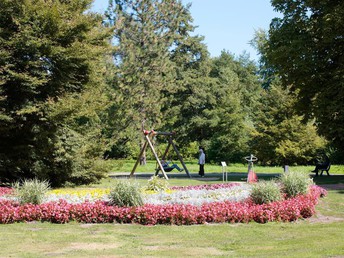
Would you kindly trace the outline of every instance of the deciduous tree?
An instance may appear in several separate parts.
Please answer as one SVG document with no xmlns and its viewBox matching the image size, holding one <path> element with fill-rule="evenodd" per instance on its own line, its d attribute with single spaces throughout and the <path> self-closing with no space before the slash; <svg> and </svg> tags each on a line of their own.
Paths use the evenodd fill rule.
<svg viewBox="0 0 344 258">
<path fill-rule="evenodd" d="M 279 74 L 284 85 L 289 86 L 291 90 L 297 93 L 297 99 L 296 106 L 301 113 L 305 113 L 307 118 L 314 118 L 319 131 L 323 135 L 343 152 L 344 140 L 344 114 L 343 110 L 344 90 L 344 37 L 344 0 L 328 0 L 324 1 L 308 0 L 293 1 L 289 0 L 272 0 L 274 9 L 282 13 L 282 18 L 277 18 L 272 21 L 269 32 L 268 45 L 266 50 L 267 60 Z"/>
<path fill-rule="evenodd" d="M 262 163 L 268 165 L 283 165 L 306 164 L 311 164 L 318 151 L 325 147 L 326 141 L 322 138 L 318 136 L 316 128 L 311 122 L 307 123 L 303 123 L 303 117 L 297 114 L 293 107 L 297 97 L 287 89 L 283 89 L 279 81 L 275 80 L 270 85 L 269 89 L 265 90 L 261 93 L 261 97 L 255 113 L 256 116 L 254 129 L 251 142 L 252 150 Z"/>
</svg>

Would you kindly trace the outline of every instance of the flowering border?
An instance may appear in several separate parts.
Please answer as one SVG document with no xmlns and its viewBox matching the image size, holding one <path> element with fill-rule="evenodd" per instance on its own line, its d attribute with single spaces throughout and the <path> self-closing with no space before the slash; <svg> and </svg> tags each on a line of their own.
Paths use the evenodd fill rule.
<svg viewBox="0 0 344 258">
<path fill-rule="evenodd" d="M 166 224 L 185 225 L 212 223 L 222 223 L 226 222 L 233 223 L 246 223 L 253 221 L 260 223 L 264 223 L 274 221 L 294 221 L 298 219 L 311 217 L 315 212 L 315 206 L 318 202 L 319 198 L 327 194 L 326 190 L 317 186 L 312 186 L 308 194 L 268 204 L 258 205 L 249 200 L 241 203 L 225 202 L 208 203 L 201 206 L 185 205 L 152 205 L 148 204 L 138 207 L 124 207 L 110 206 L 106 202 L 98 201 L 94 203 L 86 202 L 79 204 L 70 204 L 63 200 L 36 205 L 30 204 L 20 205 L 16 202 L 7 200 L 0 200 L 0 224 L 6 224 L 20 222 L 36 221 L 58 223 L 67 223 L 71 221 L 76 221 L 82 223 L 136 223 L 146 225 Z"/>
</svg>

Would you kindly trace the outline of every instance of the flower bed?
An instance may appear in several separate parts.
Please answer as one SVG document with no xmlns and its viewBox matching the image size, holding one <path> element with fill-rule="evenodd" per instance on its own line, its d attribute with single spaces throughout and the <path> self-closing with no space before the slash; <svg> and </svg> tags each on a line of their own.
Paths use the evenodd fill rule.
<svg viewBox="0 0 344 258">
<path fill-rule="evenodd" d="M 231 223 L 255 221 L 261 223 L 265 223 L 271 221 L 294 221 L 300 218 L 307 218 L 311 216 L 315 213 L 315 206 L 321 196 L 326 195 L 326 190 L 317 186 L 312 186 L 308 194 L 268 204 L 258 205 L 249 200 L 242 202 L 230 202 L 230 201 L 206 203 L 199 206 L 187 204 L 174 204 L 160 205 L 148 204 L 138 207 L 123 207 L 111 206 L 106 202 L 102 201 L 77 203 L 69 203 L 63 199 L 56 202 L 50 202 L 39 205 L 28 204 L 22 205 L 15 201 L 7 200 L 0 200 L 0 224 L 10 223 L 33 221 L 46 221 L 54 223 L 66 223 L 73 221 L 84 223 L 137 223 L 145 225 L 167 224 L 186 225 L 210 223 L 220 223 L 227 222 Z"/>
<path fill-rule="evenodd" d="M 68 202 L 69 203 L 82 203 L 88 201 L 88 202 L 105 201 L 109 201 L 108 198 L 108 194 L 110 193 L 110 189 L 64 189 L 60 190 L 53 190 L 48 192 L 44 199 L 44 202 L 56 202 L 62 199 Z"/>
<path fill-rule="evenodd" d="M 9 195 L 13 193 L 13 189 L 8 187 L 0 187 L 0 197 L 5 195 Z"/>
<path fill-rule="evenodd" d="M 251 185 L 247 184 L 231 183 L 233 184 L 223 184 L 203 185 L 195 186 L 179 187 L 175 187 L 171 188 L 172 192 L 160 192 L 152 194 L 145 194 L 143 198 L 145 203 L 153 204 L 157 205 L 178 204 L 189 204 L 197 206 L 200 206 L 206 203 L 219 202 L 229 201 L 232 202 L 240 202 L 246 200 L 250 196 Z"/>
<path fill-rule="evenodd" d="M 185 191 L 188 190 L 209 190 L 224 189 L 228 189 L 233 187 L 243 185 L 239 183 L 223 183 L 221 184 L 206 184 L 202 185 L 184 186 L 175 186 L 171 187 L 171 190 Z"/>
</svg>

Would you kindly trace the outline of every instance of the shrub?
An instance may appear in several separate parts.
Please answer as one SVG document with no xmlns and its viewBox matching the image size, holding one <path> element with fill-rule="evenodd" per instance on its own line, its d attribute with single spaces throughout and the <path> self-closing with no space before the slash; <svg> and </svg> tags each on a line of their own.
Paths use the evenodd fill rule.
<svg viewBox="0 0 344 258">
<path fill-rule="evenodd" d="M 164 179 L 159 178 L 159 176 L 152 176 L 150 180 L 148 180 L 148 183 L 144 189 L 145 190 L 157 192 L 167 190 L 169 185 L 167 181 Z"/>
<path fill-rule="evenodd" d="M 307 174 L 300 172 L 288 172 L 290 173 L 286 173 L 281 176 L 281 181 L 283 185 L 282 189 L 285 194 L 289 197 L 294 197 L 300 194 L 306 194 L 308 191 L 313 182 L 309 177 Z"/>
<path fill-rule="evenodd" d="M 140 186 L 137 183 L 126 180 L 117 180 L 112 188 L 109 195 L 110 203 L 110 204 L 115 205 L 120 207 L 131 206 L 139 206 L 143 205 L 143 201 L 140 190 Z"/>
<path fill-rule="evenodd" d="M 48 181 L 39 181 L 39 180 L 35 178 L 36 179 L 30 179 L 24 180 L 21 182 L 17 182 L 13 184 L 14 191 L 14 195 L 17 196 L 18 199 L 21 204 L 25 204 L 29 203 L 34 204 L 41 204 L 46 193 L 50 190 L 50 186 Z"/>
<path fill-rule="evenodd" d="M 264 204 L 269 203 L 280 200 L 281 198 L 281 194 L 279 185 L 276 182 L 272 181 L 262 181 L 258 183 L 253 185 L 252 188 L 250 196 L 254 203 L 259 204 Z"/>
</svg>

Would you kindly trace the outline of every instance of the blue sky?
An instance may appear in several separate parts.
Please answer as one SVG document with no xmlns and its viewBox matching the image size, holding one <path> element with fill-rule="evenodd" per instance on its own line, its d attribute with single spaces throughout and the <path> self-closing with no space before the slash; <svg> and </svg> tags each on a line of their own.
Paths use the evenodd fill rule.
<svg viewBox="0 0 344 258">
<path fill-rule="evenodd" d="M 183 3 L 192 3 L 190 10 L 194 20 L 193 24 L 198 26 L 194 33 L 205 37 L 204 42 L 207 46 L 212 57 L 219 56 L 222 50 L 227 50 L 237 56 L 241 54 L 245 51 L 250 54 L 250 58 L 257 60 L 257 52 L 249 45 L 249 41 L 253 38 L 255 30 L 260 28 L 268 30 L 271 19 L 279 15 L 274 11 L 270 4 L 270 0 L 183 0 Z M 108 0 L 94 0 L 93 11 L 102 12 L 107 8 Z"/>
</svg>

